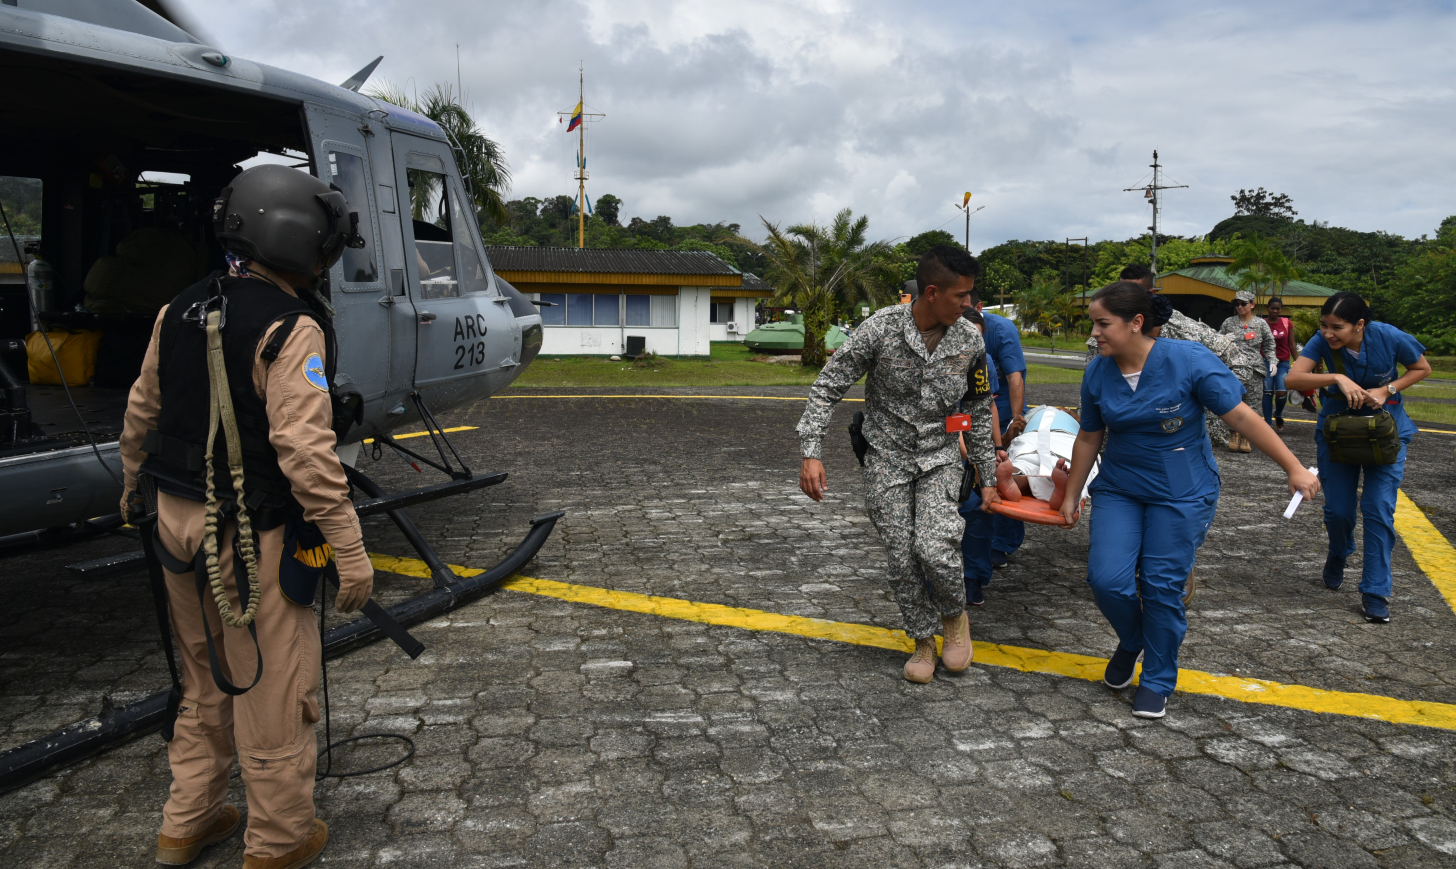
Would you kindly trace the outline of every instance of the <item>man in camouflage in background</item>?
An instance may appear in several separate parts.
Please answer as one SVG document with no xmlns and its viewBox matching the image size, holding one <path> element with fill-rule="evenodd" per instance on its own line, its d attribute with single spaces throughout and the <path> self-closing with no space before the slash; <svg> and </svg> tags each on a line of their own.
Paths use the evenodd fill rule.
<svg viewBox="0 0 1456 869">
<path fill-rule="evenodd" d="M 1168 321 L 1151 334 L 1156 337 L 1193 341 L 1201 344 L 1214 353 L 1236 376 L 1244 386 L 1247 394 L 1258 393 L 1261 402 L 1265 373 L 1263 362 L 1254 352 L 1208 326 L 1183 314 L 1175 309 Z M 1124 268 L 1119 276 L 1120 280 L 1138 282 L 1152 291 L 1154 272 L 1147 265 L 1135 264 Z M 1229 444 L 1230 431 L 1222 419 L 1208 411 L 1206 418 L 1209 435 L 1215 445 L 1225 447 Z M 1099 354 L 1095 340 L 1088 338 L 1087 363 Z"/>
<path fill-rule="evenodd" d="M 969 462 L 990 485 L 980 488 L 985 506 L 999 502 L 994 485 L 995 454 L 991 436 L 990 389 L 968 394 L 968 385 L 987 382 L 973 374 L 985 365 L 985 345 L 980 333 L 961 314 L 971 307 L 979 263 L 961 248 L 941 244 L 922 257 L 916 272 L 921 293 L 914 303 L 884 308 L 867 319 L 833 355 L 812 387 L 807 407 L 797 427 L 802 446 L 801 489 L 817 502 L 828 488 L 820 450 L 835 405 L 861 376 L 867 376 L 865 414 L 861 433 L 870 446 L 864 458 L 867 512 L 888 552 L 890 586 L 902 613 L 904 629 L 917 645 L 903 672 L 907 681 L 931 682 L 936 668 L 935 631 L 944 630 L 943 663 L 951 673 L 966 669 L 972 659 L 960 544 L 965 522 L 957 512 L 964 473 L 957 431 L 948 431 L 947 418 L 955 414 L 958 401 L 973 419 L 966 440 Z"/>
</svg>

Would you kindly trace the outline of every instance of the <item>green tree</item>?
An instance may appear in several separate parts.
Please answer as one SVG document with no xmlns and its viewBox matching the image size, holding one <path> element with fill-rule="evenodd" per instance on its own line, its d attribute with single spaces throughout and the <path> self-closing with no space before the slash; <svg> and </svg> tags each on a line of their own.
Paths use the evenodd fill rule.
<svg viewBox="0 0 1456 869">
<path fill-rule="evenodd" d="M 510 172 L 501 147 L 481 131 L 472 116 L 460 103 L 449 84 L 437 84 L 419 101 L 412 100 L 401 88 L 385 81 L 365 95 L 429 117 L 445 131 L 452 144 L 467 193 L 472 199 L 477 218 L 483 224 L 502 226 L 512 219 L 503 196 L 510 186 Z M 424 220 L 427 208 L 437 202 L 443 216 L 444 198 L 439 196 L 438 177 L 430 173 L 417 173 L 417 182 L 411 185 L 411 205 L 414 218 Z"/>
<path fill-rule="evenodd" d="M 1280 294 L 1289 281 L 1303 278 L 1303 273 L 1290 260 L 1273 240 L 1256 235 L 1235 240 L 1231 248 L 1233 261 L 1227 269 L 1241 290 L 1253 290 L 1257 303 L 1267 297 Z"/>
<path fill-rule="evenodd" d="M 1270 194 L 1264 188 L 1260 187 L 1253 191 L 1240 189 L 1238 194 L 1230 196 L 1235 205 L 1235 216 L 1246 215 L 1292 219 L 1299 213 L 1292 208 L 1292 199 L 1286 194 Z"/>
<path fill-rule="evenodd" d="M 916 258 L 921 257 L 932 248 L 939 245 L 950 245 L 960 247 L 965 247 L 952 235 L 946 231 L 938 229 L 921 233 L 911 238 L 903 244 L 907 253 Z"/>
<path fill-rule="evenodd" d="M 839 305 L 856 298 L 867 298 L 877 302 L 883 301 L 886 272 L 893 271 L 888 242 L 867 240 L 868 217 L 855 218 L 849 208 L 838 213 L 828 227 L 812 222 L 783 229 L 760 216 L 768 235 L 764 254 L 770 266 L 766 278 L 775 289 L 774 304 L 793 306 L 802 312 L 805 335 L 801 364 L 807 367 L 821 367 L 826 360 L 825 335 Z"/>
<path fill-rule="evenodd" d="M 595 216 L 610 226 L 617 226 L 622 202 L 619 198 L 611 194 L 604 194 L 595 201 Z"/>
<path fill-rule="evenodd" d="M 1021 328 L 1048 336 L 1054 343 L 1056 334 L 1070 330 L 1080 317 L 1079 294 L 1069 293 L 1062 288 L 1058 274 L 1044 272 L 1029 286 L 1018 291 L 1013 297 L 1016 308 L 1016 320 Z"/>
<path fill-rule="evenodd" d="M 1434 355 L 1456 355 L 1456 216 L 1445 218 L 1438 230 L 1436 238 L 1427 242 L 1396 269 L 1390 281 L 1399 306 L 1392 313 L 1415 328 L 1411 329 Z"/>
</svg>

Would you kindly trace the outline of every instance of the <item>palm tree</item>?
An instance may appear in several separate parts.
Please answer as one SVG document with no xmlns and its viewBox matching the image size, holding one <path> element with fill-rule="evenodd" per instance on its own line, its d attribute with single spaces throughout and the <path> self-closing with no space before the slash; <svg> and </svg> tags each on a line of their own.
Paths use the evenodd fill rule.
<svg viewBox="0 0 1456 869">
<path fill-rule="evenodd" d="M 1237 239 L 1230 250 L 1235 261 L 1227 268 L 1241 290 L 1252 289 L 1259 304 L 1267 297 L 1280 294 L 1290 281 L 1301 279 L 1305 276 L 1272 240 L 1252 233 L 1249 237 Z"/>
<path fill-rule="evenodd" d="M 768 279 L 776 290 L 774 304 L 795 306 L 802 312 L 805 335 L 801 364 L 807 367 L 821 367 L 826 361 L 824 337 L 838 306 L 851 304 L 863 298 L 877 302 L 889 301 L 892 296 L 885 288 L 893 266 L 889 260 L 892 248 L 887 241 L 866 242 L 868 217 L 854 218 L 851 210 L 846 208 L 838 213 L 828 227 L 813 222 L 790 226 L 785 230 L 761 217 L 768 234 L 764 254 L 770 265 Z"/>
<path fill-rule="evenodd" d="M 383 81 L 379 86 L 368 91 L 366 95 L 428 117 L 444 130 L 452 143 L 467 191 L 473 200 L 478 219 L 500 225 L 509 222 L 510 216 L 506 208 L 504 195 L 510 188 L 510 173 L 500 145 L 484 134 L 447 84 L 437 84 L 418 101 L 411 99 L 401 88 Z M 420 173 L 411 188 L 411 205 L 414 218 L 423 220 L 430 205 L 437 203 L 442 215 L 445 204 L 438 191 L 438 177 L 430 173 Z"/>
<path fill-rule="evenodd" d="M 1056 332 L 1072 328 L 1081 314 L 1077 294 L 1065 292 L 1056 280 L 1038 279 L 1032 286 L 1017 291 L 1012 297 L 1015 308 L 1017 321 L 1021 328 L 1039 332 L 1053 339 L 1053 350 Z"/>
</svg>

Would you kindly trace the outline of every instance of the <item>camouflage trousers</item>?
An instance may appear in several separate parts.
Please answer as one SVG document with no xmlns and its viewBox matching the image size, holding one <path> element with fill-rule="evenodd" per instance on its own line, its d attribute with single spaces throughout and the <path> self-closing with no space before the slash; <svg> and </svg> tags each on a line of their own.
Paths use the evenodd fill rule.
<svg viewBox="0 0 1456 869">
<path fill-rule="evenodd" d="M 1262 419 L 1263 409 L 1264 377 L 1253 370 L 1240 369 L 1234 369 L 1246 391 L 1241 401 L 1253 409 Z M 1207 415 L 1208 429 L 1211 440 L 1215 446 L 1227 447 L 1230 431 L 1226 423 L 1210 411 Z"/>
<path fill-rule="evenodd" d="M 957 616 L 965 609 L 965 589 L 960 545 L 965 521 L 959 514 L 957 500 L 964 470 L 959 463 L 945 465 L 923 472 L 904 470 L 884 461 L 877 450 L 871 449 L 866 458 L 865 472 L 867 512 L 888 552 L 888 572 L 890 587 L 901 610 L 904 630 L 913 639 L 929 638 L 941 630 L 941 619 Z"/>
</svg>

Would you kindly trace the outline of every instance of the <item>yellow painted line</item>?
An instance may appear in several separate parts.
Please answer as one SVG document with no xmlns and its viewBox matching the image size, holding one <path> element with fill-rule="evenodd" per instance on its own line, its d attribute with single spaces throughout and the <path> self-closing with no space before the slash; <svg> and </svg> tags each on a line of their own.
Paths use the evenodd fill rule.
<svg viewBox="0 0 1456 869">
<path fill-rule="evenodd" d="M 393 439 L 407 439 L 427 436 L 431 433 L 428 431 L 422 431 L 418 432 L 411 432 L 393 435 Z M 478 429 L 478 426 L 458 426 L 446 428 L 440 431 L 447 433 L 451 433 Z M 374 438 L 369 438 L 362 441 L 362 443 L 370 444 L 374 443 Z"/>
<path fill-rule="evenodd" d="M 742 395 L 693 395 L 671 394 L 558 394 L 498 395 L 493 398 L 500 399 L 551 399 L 598 398 L 715 399 L 768 400 L 806 402 L 808 396 L 798 397 Z M 852 402 L 864 402 L 863 398 L 845 398 L 841 401 Z"/>
<path fill-rule="evenodd" d="M 1394 521 L 1395 527 L 1421 570 L 1444 597 L 1450 607 L 1456 613 L 1456 550 L 1435 527 L 1419 508 L 1402 490 L 1398 490 Z"/>
<path fill-rule="evenodd" d="M 503 583 L 502 588 L 606 608 L 729 627 L 802 636 L 909 653 L 915 645 L 903 632 L 869 625 L 838 622 L 532 578 L 518 575 Z M 1336 714 L 1456 730 L 1456 704 L 1402 700 L 1378 695 L 1322 690 L 1308 687 L 1180 669 L 1178 691 L 1326 714 Z M 981 664 L 1100 682 L 1107 661 L 1096 657 L 979 642 L 975 643 L 975 662 Z M 377 570 L 424 578 L 432 576 L 423 561 L 374 554 L 370 556 Z M 483 570 L 451 566 L 460 576 L 475 576 Z"/>
<path fill-rule="evenodd" d="M 1438 430 L 1418 428 L 1418 432 L 1432 433 L 1450 435 L 1456 435 L 1456 430 Z M 1295 418 L 1289 418 L 1284 421 L 1305 424 L 1317 424 L 1317 421 L 1306 420 Z"/>
</svg>

